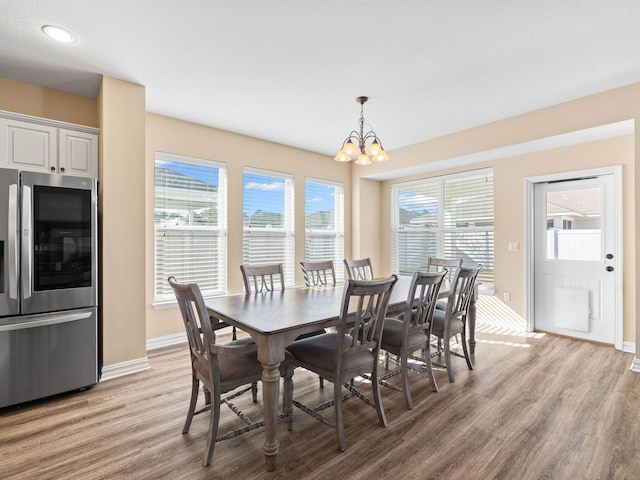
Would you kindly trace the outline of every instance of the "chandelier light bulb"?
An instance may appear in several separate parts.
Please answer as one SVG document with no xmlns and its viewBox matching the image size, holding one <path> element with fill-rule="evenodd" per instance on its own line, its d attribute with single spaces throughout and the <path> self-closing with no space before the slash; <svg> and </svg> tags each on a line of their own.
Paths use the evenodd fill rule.
<svg viewBox="0 0 640 480">
<path fill-rule="evenodd" d="M 378 155 L 380 153 L 381 149 L 380 145 L 375 139 L 369 146 L 366 151 L 367 154 L 374 157 Z"/>
<path fill-rule="evenodd" d="M 389 160 L 389 156 L 388 155 L 384 150 L 380 150 L 380 151 L 377 155 L 373 157 L 373 160 L 377 162 L 383 162 Z"/>
<path fill-rule="evenodd" d="M 359 121 L 359 131 L 355 130 L 351 132 L 343 144 L 342 148 L 334 158 L 336 161 L 345 162 L 350 161 L 354 156 L 358 155 L 355 163 L 359 165 L 370 165 L 372 161 L 380 162 L 389 160 L 389 157 L 381 146 L 381 142 L 373 130 L 369 130 L 365 134 L 364 129 L 365 121 L 363 112 L 364 104 L 369 98 L 365 96 L 361 96 L 356 98 L 357 103 L 361 104 L 361 111 Z M 369 146 L 365 149 L 365 145 L 370 142 Z"/>
<path fill-rule="evenodd" d="M 357 149 L 356 147 L 350 139 L 344 146 L 342 151 L 347 154 L 347 155 L 352 156 L 357 153 Z"/>
<path fill-rule="evenodd" d="M 365 154 L 361 154 L 355 162 L 358 165 L 371 165 L 372 161 L 371 161 L 370 157 Z"/>
</svg>

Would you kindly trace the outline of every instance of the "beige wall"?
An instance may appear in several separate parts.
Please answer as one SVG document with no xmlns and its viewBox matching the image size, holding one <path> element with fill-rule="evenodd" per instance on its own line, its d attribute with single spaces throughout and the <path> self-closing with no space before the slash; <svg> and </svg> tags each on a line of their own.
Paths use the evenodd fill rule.
<svg viewBox="0 0 640 480">
<path fill-rule="evenodd" d="M 525 213 L 525 177 L 613 165 L 623 165 L 624 279 L 624 340 L 638 344 L 639 329 L 637 315 L 639 298 L 635 294 L 635 286 L 638 281 L 637 232 L 640 222 L 636 222 L 636 190 L 640 184 L 639 173 L 635 167 L 639 159 L 640 83 L 628 86 L 532 112 L 424 142 L 391 152 L 391 162 L 373 165 L 367 169 L 354 169 L 354 184 L 367 176 L 472 154 L 520 143 L 631 119 L 635 120 L 635 134 L 631 135 L 476 164 L 461 168 L 436 170 L 426 174 L 396 179 L 396 182 L 491 166 L 495 175 L 495 255 L 496 285 L 498 297 L 505 291 L 511 291 L 512 297 L 511 308 L 521 315 L 525 315 L 525 252 L 526 244 L 524 218 Z M 387 181 L 379 194 L 372 190 L 360 190 L 361 198 L 355 200 L 363 211 L 367 206 L 377 203 L 382 214 L 381 265 L 385 273 L 391 273 L 389 233 L 383 227 L 389 224 L 389 185 L 393 182 Z M 507 252 L 508 241 L 519 241 L 520 252 Z M 363 226 L 356 223 L 353 230 L 363 230 Z M 364 213 L 361 217 L 354 213 L 354 219 L 364 218 Z"/>
<path fill-rule="evenodd" d="M 87 126 L 98 127 L 98 110 L 96 100 L 88 97 L 80 96 L 0 77 L 0 110 L 2 110 Z"/>
<path fill-rule="evenodd" d="M 154 274 L 153 265 L 154 243 L 154 155 L 157 151 L 223 162 L 227 165 L 228 199 L 228 293 L 242 292 L 242 279 L 239 267 L 242 262 L 242 240 L 243 236 L 242 213 L 242 176 L 244 167 L 251 167 L 286 173 L 294 175 L 296 228 L 295 232 L 296 266 L 304 257 L 304 185 L 307 177 L 343 182 L 345 189 L 345 256 L 350 253 L 351 202 L 350 165 L 335 162 L 329 157 L 240 135 L 153 114 L 146 114 L 145 188 L 146 192 L 145 222 L 146 236 L 146 300 L 147 338 L 153 338 L 182 332 L 184 328 L 177 308 L 163 309 L 154 309 Z M 304 284 L 300 269 L 296 267 L 296 284 Z"/>
<path fill-rule="evenodd" d="M 144 163 L 145 147 L 145 91 L 143 87 L 104 76 L 98 99 L 101 131 L 100 148 L 100 222 L 101 262 L 100 307 L 102 314 L 102 333 L 103 361 L 106 366 L 146 357 L 145 327 L 145 230 L 144 226 L 145 210 L 145 167 Z"/>
</svg>

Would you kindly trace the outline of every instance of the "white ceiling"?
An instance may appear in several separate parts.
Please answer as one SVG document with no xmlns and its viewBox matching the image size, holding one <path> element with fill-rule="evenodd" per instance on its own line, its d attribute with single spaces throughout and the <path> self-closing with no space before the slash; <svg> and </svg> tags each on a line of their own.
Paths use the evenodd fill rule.
<svg viewBox="0 0 640 480">
<path fill-rule="evenodd" d="M 363 94 L 371 97 L 363 112 L 388 151 L 456 131 L 619 86 L 640 81 L 640 0 L 401 0 L 272 0 L 235 2 L 226 0 L 1 0 L 0 5 L 0 76 L 95 98 L 103 74 L 146 86 L 147 111 L 334 156 L 349 131 L 356 129 L 360 109 L 354 98 Z M 47 23 L 70 29 L 79 41 L 66 46 L 49 40 L 40 30 Z"/>
</svg>

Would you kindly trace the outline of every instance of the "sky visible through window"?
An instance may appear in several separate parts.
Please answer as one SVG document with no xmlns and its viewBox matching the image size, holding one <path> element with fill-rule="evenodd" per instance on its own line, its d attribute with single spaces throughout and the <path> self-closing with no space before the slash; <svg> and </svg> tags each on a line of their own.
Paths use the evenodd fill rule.
<svg viewBox="0 0 640 480">
<path fill-rule="evenodd" d="M 250 173 L 243 173 L 244 204 L 242 213 L 246 216 L 251 216 L 258 210 L 269 212 L 284 214 L 285 180 L 277 177 Z M 180 162 L 163 161 L 157 160 L 156 165 L 196 179 L 218 187 L 218 179 L 217 170 L 206 168 L 196 168 L 192 165 Z M 308 198 L 306 202 L 305 214 L 309 215 L 314 213 L 333 209 L 335 200 L 335 187 L 327 185 L 314 184 L 313 198 Z"/>
</svg>

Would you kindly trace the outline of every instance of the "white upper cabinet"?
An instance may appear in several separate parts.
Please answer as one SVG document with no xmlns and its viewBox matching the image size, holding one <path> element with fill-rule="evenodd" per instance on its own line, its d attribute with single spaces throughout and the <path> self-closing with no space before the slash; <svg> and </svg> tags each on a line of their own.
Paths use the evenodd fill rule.
<svg viewBox="0 0 640 480">
<path fill-rule="evenodd" d="M 98 135 L 65 129 L 59 129 L 58 135 L 59 147 L 59 159 L 58 163 L 59 173 L 77 176 L 86 176 L 94 178 L 98 178 Z"/>
<path fill-rule="evenodd" d="M 0 118 L 0 146 L 1 150 L 0 157 L 0 165 L 28 170 L 48 172 L 57 164 L 57 128 L 17 120 Z"/>
<path fill-rule="evenodd" d="M 0 167 L 14 168 L 24 170 L 94 178 L 98 178 L 98 147 L 99 135 L 85 130 L 96 130 L 80 126 L 78 130 L 74 130 L 69 123 L 56 126 L 56 122 L 35 118 L 33 122 L 22 119 L 15 119 L 10 114 L 8 118 L 0 117 Z M 43 124 L 37 121 L 42 120 Z"/>
</svg>

